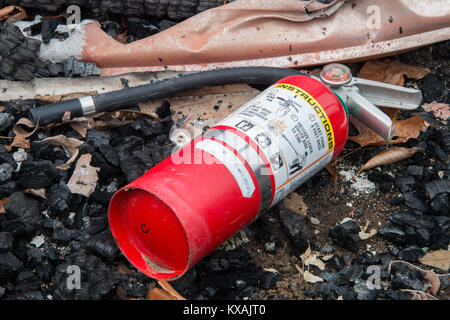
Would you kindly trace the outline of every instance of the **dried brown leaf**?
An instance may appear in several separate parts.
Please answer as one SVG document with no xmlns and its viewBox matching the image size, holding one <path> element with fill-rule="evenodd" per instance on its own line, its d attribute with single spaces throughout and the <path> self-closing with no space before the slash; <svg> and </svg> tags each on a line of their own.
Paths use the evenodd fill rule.
<svg viewBox="0 0 450 320">
<path fill-rule="evenodd" d="M 419 258 L 419 262 L 426 265 L 438 268 L 447 272 L 450 267 L 450 251 L 443 249 L 439 249 L 439 250 L 428 252 L 421 258 Z"/>
<path fill-rule="evenodd" d="M 450 105 L 442 103 L 433 102 L 431 103 L 425 104 L 421 107 L 427 112 L 431 112 L 435 115 L 434 116 L 441 119 L 446 120 L 449 118 L 450 114 Z"/>
<path fill-rule="evenodd" d="M 408 78 L 421 79 L 427 75 L 430 71 L 429 69 L 405 64 L 396 60 L 394 61 L 388 59 L 384 60 L 374 60 L 366 62 L 359 72 L 358 77 L 392 84 L 402 86 L 404 82 L 404 77 L 407 76 Z M 417 115 L 405 120 L 395 120 L 399 109 L 381 108 L 392 119 L 394 126 L 393 138 L 390 144 L 396 144 L 405 142 L 411 138 L 417 138 L 420 132 L 426 128 L 427 124 L 421 117 Z M 382 145 L 386 144 L 383 138 L 361 123 L 352 116 L 350 120 L 360 133 L 356 136 L 351 136 L 348 139 L 357 143 L 361 146 L 376 145 Z"/>
<path fill-rule="evenodd" d="M 304 273 L 304 270 L 297 264 L 295 264 L 295 267 L 298 271 L 301 277 L 303 277 Z"/>
<path fill-rule="evenodd" d="M 165 279 L 159 279 L 158 282 L 160 286 L 174 297 L 178 300 L 186 300 L 186 298 L 185 298 L 178 293 Z"/>
<path fill-rule="evenodd" d="M 128 43 L 128 38 L 127 31 L 124 31 L 124 32 L 117 35 L 115 39 L 117 41 L 124 44 Z"/>
<path fill-rule="evenodd" d="M 359 238 L 360 236 L 361 240 L 365 240 L 370 238 L 376 234 L 377 232 L 377 230 L 373 228 L 368 232 L 366 232 L 371 221 L 367 220 L 365 226 L 361 227 L 361 231 L 359 233 Z"/>
<path fill-rule="evenodd" d="M 385 76 L 387 70 L 392 60 L 387 59 L 383 60 L 377 60 L 372 60 L 365 62 L 363 66 L 357 75 L 357 77 L 376 81 L 382 82 Z"/>
<path fill-rule="evenodd" d="M 304 270 L 304 272 L 303 277 L 306 282 L 310 283 L 323 282 L 323 278 L 320 277 L 313 274 L 306 270 Z"/>
<path fill-rule="evenodd" d="M 78 117 L 71 119 L 71 114 L 68 110 L 63 116 L 60 123 L 50 125 L 50 127 L 57 126 L 65 124 L 69 124 L 73 130 L 75 130 L 81 137 L 85 138 L 89 129 L 94 128 L 101 128 L 96 124 L 96 120 L 93 118 L 98 118 L 104 116 L 105 113 L 98 113 L 94 115 L 87 117 Z"/>
<path fill-rule="evenodd" d="M 132 273 L 132 272 L 125 264 L 121 263 L 120 263 L 117 269 L 117 272 L 123 275 L 127 275 Z"/>
<path fill-rule="evenodd" d="M 311 250 L 310 244 L 308 240 L 308 247 L 304 253 L 299 257 L 301 258 L 303 265 L 304 263 L 304 262 L 310 255 L 312 251 Z"/>
<path fill-rule="evenodd" d="M 76 118 L 71 121 L 70 124 L 71 128 L 77 132 L 78 134 L 84 138 L 86 138 L 88 129 L 92 128 L 95 126 L 95 122 L 93 119 L 84 117 L 79 117 L 81 118 Z"/>
<path fill-rule="evenodd" d="M 6 212 L 4 208 L 4 205 L 10 200 L 8 199 L 10 198 L 6 197 L 0 200 L 0 212 L 1 214 L 5 214 Z"/>
<path fill-rule="evenodd" d="M 22 118 L 18 120 L 14 126 L 13 130 L 15 134 L 13 141 L 9 146 L 10 148 L 15 147 L 27 149 L 30 149 L 30 143 L 28 139 L 31 136 L 38 130 L 39 126 L 40 125 L 34 125 L 32 121 L 26 118 Z M 26 130 L 25 128 L 26 127 L 30 130 Z"/>
<path fill-rule="evenodd" d="M 98 178 L 98 173 L 99 168 L 91 166 L 90 164 L 92 156 L 91 154 L 84 154 L 80 156 L 77 162 L 74 172 L 67 185 L 72 193 L 80 194 L 89 197 L 95 190 Z"/>
<path fill-rule="evenodd" d="M 406 159 L 412 156 L 417 152 L 424 149 L 415 147 L 411 148 L 397 147 L 394 147 L 384 150 L 376 155 L 363 165 L 359 172 L 379 166 L 392 164 Z"/>
<path fill-rule="evenodd" d="M 96 91 L 90 91 L 86 92 L 76 92 L 68 94 L 63 94 L 48 96 L 44 95 L 39 95 L 39 94 L 34 97 L 34 99 L 39 101 L 42 104 L 48 104 L 61 102 L 69 100 L 78 98 L 89 95 L 96 95 L 99 93 Z"/>
<path fill-rule="evenodd" d="M 434 272 L 430 271 L 426 273 L 425 278 L 431 286 L 430 290 L 433 295 L 436 295 L 438 292 L 440 286 L 440 282 L 439 278 Z"/>
<path fill-rule="evenodd" d="M 307 211 L 308 207 L 307 206 L 304 202 L 302 197 L 297 193 L 293 192 L 283 199 L 283 201 L 284 205 L 290 210 L 301 216 L 306 217 L 307 215 Z"/>
<path fill-rule="evenodd" d="M 390 144 L 397 144 L 406 142 L 410 139 L 417 138 L 421 132 L 426 130 L 429 125 L 425 120 L 418 115 L 414 116 L 404 120 L 394 120 L 393 122 L 394 126 L 393 137 Z"/>
<path fill-rule="evenodd" d="M 304 261 L 304 265 L 306 266 L 313 265 L 317 267 L 321 270 L 324 270 L 325 266 L 325 264 L 321 259 L 316 256 L 320 253 L 317 253 L 316 252 L 309 255 L 309 257 Z"/>
<path fill-rule="evenodd" d="M 11 23 L 22 20 L 27 18 L 27 16 L 26 12 L 22 7 L 18 6 L 11 5 L 0 9 L 0 21 L 6 20 L 7 22 L 11 22 Z"/>
<path fill-rule="evenodd" d="M 140 110 L 127 110 L 125 109 L 107 113 L 102 117 L 100 117 L 101 119 L 106 121 L 113 120 L 118 120 L 122 121 L 126 123 L 125 121 L 133 121 L 140 118 L 148 116 L 152 117 L 156 119 L 159 119 L 156 113 L 148 112 L 147 111 L 144 107 L 139 107 L 142 109 Z"/>
<path fill-rule="evenodd" d="M 42 198 L 45 199 L 46 199 L 46 192 L 45 188 L 42 188 L 38 189 L 24 189 L 23 191 L 24 193 L 28 193 Z"/>
<path fill-rule="evenodd" d="M 311 251 L 311 247 L 308 241 L 308 247 L 304 253 L 300 256 L 301 262 L 302 260 L 303 267 L 313 265 L 317 267 L 321 270 L 324 270 L 325 266 L 324 262 L 319 258 L 317 257 L 321 254 L 319 252 Z M 303 271 L 302 273 L 301 271 L 302 275 L 303 277 Z"/>
<path fill-rule="evenodd" d="M 371 229 L 368 233 L 364 231 L 360 231 L 359 234 L 360 239 L 362 240 L 366 240 L 370 238 L 376 234 L 377 234 L 377 230 L 375 229 Z"/>
<path fill-rule="evenodd" d="M 403 63 L 398 60 L 394 60 L 394 61 L 390 63 L 386 71 L 385 78 L 384 76 L 383 82 L 394 84 L 401 86 L 404 84 L 405 76 L 409 78 L 418 80 L 423 78 L 429 74 L 430 70 L 427 68 L 416 66 L 410 65 Z"/>
<path fill-rule="evenodd" d="M 336 165 L 337 161 L 333 162 L 335 163 L 330 164 L 325 167 L 326 169 L 331 175 L 333 179 L 334 189 L 335 194 L 337 191 L 337 187 L 338 175 Z"/>
<path fill-rule="evenodd" d="M 325 167 L 326 169 L 331 175 L 333 179 L 334 184 L 336 185 L 338 177 L 336 166 L 336 164 L 330 164 Z"/>
<path fill-rule="evenodd" d="M 97 119 L 96 119 L 93 125 L 93 128 L 100 130 L 104 130 L 114 128 L 120 127 L 128 124 L 132 122 L 132 120 L 127 120 L 125 121 L 117 119 L 110 119 L 104 120 L 103 117 L 107 117 L 108 113 Z"/>
<path fill-rule="evenodd" d="M 393 137 L 389 144 L 396 144 L 403 143 L 412 138 L 417 138 L 422 130 L 423 132 L 428 125 L 418 114 L 410 118 L 403 120 L 396 120 L 399 109 L 387 108 L 379 108 L 383 111 L 391 118 L 394 126 Z M 386 145 L 386 141 L 380 136 L 355 118 L 350 115 L 350 120 L 359 132 L 359 134 L 355 136 L 349 136 L 348 139 L 357 143 L 362 147 L 372 145 Z"/>
<path fill-rule="evenodd" d="M 178 299 L 167 291 L 163 289 L 157 288 L 153 288 L 155 289 L 150 290 L 147 297 L 148 300 L 178 300 Z"/>
<path fill-rule="evenodd" d="M 82 145 L 83 143 L 84 142 L 74 138 L 69 138 L 63 135 L 57 135 L 59 136 L 49 137 L 43 140 L 37 142 L 41 143 L 48 142 L 53 142 L 55 145 L 64 147 L 67 152 L 68 152 L 70 157 L 69 159 L 65 164 L 57 166 L 58 169 L 65 170 L 69 169 L 77 157 L 79 153 L 78 147 Z"/>
<path fill-rule="evenodd" d="M 61 122 L 66 123 L 64 122 L 69 122 L 71 119 L 71 111 L 65 111 L 61 119 Z"/>
<path fill-rule="evenodd" d="M 396 60 L 385 59 L 384 61 L 379 60 L 375 60 L 367 61 L 363 66 L 358 74 L 358 77 L 367 79 L 377 81 L 388 83 L 396 85 L 403 86 L 405 77 L 416 79 L 421 79 L 425 77 L 431 71 L 427 68 L 419 67 L 406 64 Z"/>
</svg>

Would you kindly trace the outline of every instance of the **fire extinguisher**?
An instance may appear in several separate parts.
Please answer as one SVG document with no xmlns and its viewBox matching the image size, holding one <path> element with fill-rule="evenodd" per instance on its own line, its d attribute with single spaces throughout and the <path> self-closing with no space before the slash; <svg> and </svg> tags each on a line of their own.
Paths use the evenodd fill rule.
<svg viewBox="0 0 450 320">
<path fill-rule="evenodd" d="M 299 75 L 289 76 L 278 81 L 207 131 L 203 136 L 194 139 L 138 179 L 118 191 L 112 198 L 109 208 L 109 222 L 112 233 L 119 247 L 132 264 L 148 276 L 158 279 L 176 279 L 234 234 L 257 218 L 259 214 L 270 208 L 337 157 L 346 143 L 349 123 L 349 110 L 356 117 L 389 141 L 392 133 L 392 121 L 373 104 L 410 109 L 417 108 L 421 101 L 420 91 L 352 77 L 349 69 L 343 65 L 331 64 L 322 69 L 321 78 Z"/>
<path fill-rule="evenodd" d="M 319 77 L 299 73 L 295 70 L 262 67 L 224 69 L 197 73 L 98 95 L 84 97 L 33 109 L 30 113 L 34 122 L 44 125 L 59 121 L 67 115 L 73 118 L 97 112 L 116 110 L 152 98 L 161 98 L 183 91 L 208 86 L 235 83 L 272 84 L 268 88 L 207 131 L 200 137 L 195 138 L 136 180 L 116 192 L 110 202 L 108 215 L 110 228 L 117 245 L 133 265 L 151 278 L 172 280 L 178 278 L 223 242 L 275 204 L 337 157 L 346 143 L 350 114 L 362 122 L 389 142 L 393 131 L 392 120 L 376 106 L 416 109 L 422 101 L 421 91 L 353 77 L 348 67 L 340 64 L 332 64 L 324 67 Z"/>
</svg>

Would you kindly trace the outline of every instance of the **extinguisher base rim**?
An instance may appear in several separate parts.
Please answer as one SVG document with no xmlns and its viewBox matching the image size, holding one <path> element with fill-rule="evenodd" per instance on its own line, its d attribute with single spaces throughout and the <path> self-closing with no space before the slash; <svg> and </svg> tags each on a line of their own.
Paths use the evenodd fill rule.
<svg viewBox="0 0 450 320">
<path fill-rule="evenodd" d="M 187 235 L 180 222 L 175 212 L 163 201 L 147 190 L 128 186 L 117 191 L 110 202 L 108 216 L 110 229 L 114 239 L 124 255 L 138 270 L 155 279 L 160 279 L 173 280 L 179 278 L 187 271 L 189 263 L 189 248 Z M 168 242 L 156 240 L 154 243 L 158 248 L 161 255 L 155 254 L 145 241 L 143 241 L 137 235 L 136 228 L 130 227 L 130 221 L 139 220 L 140 216 L 138 215 L 130 217 L 130 203 L 134 203 L 145 200 L 146 208 L 150 202 L 163 208 L 165 212 L 164 218 L 171 220 L 171 233 L 175 224 L 179 233 L 174 238 L 179 239 L 178 244 L 185 252 L 185 256 L 173 266 L 170 266 L 170 262 L 163 260 L 171 258 L 161 252 L 167 251 L 171 252 L 173 250 L 163 250 Z M 137 198 L 137 193 L 142 195 Z M 172 243 L 177 245 L 176 241 Z"/>
</svg>

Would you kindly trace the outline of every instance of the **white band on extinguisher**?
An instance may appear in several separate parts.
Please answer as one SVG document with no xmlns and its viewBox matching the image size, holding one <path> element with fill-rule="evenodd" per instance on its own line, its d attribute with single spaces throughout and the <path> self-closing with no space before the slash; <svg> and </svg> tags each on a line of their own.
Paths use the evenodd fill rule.
<svg viewBox="0 0 450 320">
<path fill-rule="evenodd" d="M 216 158 L 222 162 L 227 168 L 233 176 L 239 187 L 244 198 L 250 198 L 253 194 L 255 190 L 255 186 L 251 176 L 244 164 L 233 152 L 221 143 L 215 140 L 209 139 L 205 139 L 196 143 L 195 147 L 211 154 Z"/>
<path fill-rule="evenodd" d="M 248 164 L 252 170 L 258 183 L 261 197 L 261 204 L 259 212 L 260 213 L 270 207 L 272 199 L 272 185 L 270 176 L 262 159 L 253 147 L 241 137 L 230 131 L 220 129 L 216 129 L 213 127 L 205 133 L 205 136 L 214 138 L 224 142 L 238 152 Z"/>
</svg>

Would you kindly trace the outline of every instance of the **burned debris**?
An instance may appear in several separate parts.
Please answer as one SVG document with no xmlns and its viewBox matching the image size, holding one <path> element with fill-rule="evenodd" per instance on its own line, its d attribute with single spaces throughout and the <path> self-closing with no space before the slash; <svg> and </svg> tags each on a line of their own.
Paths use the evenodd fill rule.
<svg viewBox="0 0 450 320">
<path fill-rule="evenodd" d="M 202 11 L 222 5 L 225 3 L 221 0 L 201 0 L 197 1 L 187 0 L 173 0 L 169 1 L 161 0 L 138 0 L 134 1 L 120 0 L 102 0 L 78 1 L 80 0 L 71 1 L 61 0 L 50 3 L 44 0 L 40 0 L 32 2 L 27 1 L 5 0 L 0 3 L 1 7 L 11 4 L 18 5 L 24 8 L 29 8 L 51 13 L 60 12 L 71 5 L 83 5 L 86 10 L 98 14 L 102 14 L 106 13 L 113 14 L 122 14 L 128 16 L 139 16 L 143 14 L 153 17 L 158 18 L 167 16 L 171 19 L 178 21 L 188 18 Z M 227 0 L 231 2 L 234 0 Z"/>
<path fill-rule="evenodd" d="M 101 70 L 98 69 L 94 63 L 84 62 L 78 60 L 71 56 L 63 62 L 57 63 L 53 63 L 49 61 L 44 61 L 39 58 L 39 52 L 41 44 L 44 40 L 36 39 L 24 36 L 19 27 L 11 23 L 5 22 L 0 27 L 0 59 L 1 63 L 0 74 L 1 78 L 9 80 L 28 81 L 34 78 L 39 78 L 60 76 L 71 77 L 80 77 L 97 76 L 101 74 Z"/>
<path fill-rule="evenodd" d="M 324 169 L 295 190 L 303 199 L 303 210 L 297 211 L 281 202 L 269 209 L 218 249 L 208 255 L 179 278 L 169 283 L 184 297 L 193 300 L 296 299 L 391 300 L 449 298 L 444 276 L 449 270 L 423 261 L 427 254 L 449 250 L 450 239 L 449 197 L 450 193 L 449 166 L 450 134 L 447 121 L 421 109 L 399 111 L 397 120 L 401 121 L 417 115 L 422 119 L 411 136 L 399 145 L 405 148 L 421 148 L 400 162 L 388 163 L 359 172 L 360 168 L 386 147 L 380 143 L 369 143 L 362 150 L 358 138 L 346 142 L 344 156 L 334 169 L 352 177 L 337 174 L 335 182 Z M 111 231 L 107 213 L 111 199 L 116 192 L 162 162 L 174 152 L 174 141 L 171 136 L 176 117 L 170 103 L 163 99 L 153 113 L 133 103 L 127 110 L 73 119 L 69 113 L 62 124 L 38 127 L 25 138 L 30 147 L 12 145 L 17 135 L 17 122 L 23 118 L 29 119 L 29 111 L 45 105 L 38 99 L 19 99 L 3 101 L 0 93 L 0 299 L 16 300 L 101 299 L 145 299 L 158 282 L 138 271 L 126 258 Z M 101 76 L 103 71 L 94 63 L 69 55 L 61 63 L 40 59 L 40 47 L 55 39 L 64 40 L 68 35 L 56 28 L 66 16 L 46 17 L 48 13 L 61 13 L 70 3 L 62 0 L 50 3 L 39 0 L 32 3 L 28 1 L 0 1 L 0 7 L 9 4 L 20 5 L 44 17 L 26 30 L 35 38 L 26 35 L 12 22 L 0 22 L 0 80 L 21 81 L 53 77 L 80 78 Z M 224 1 L 120 1 L 79 1 L 110 37 L 129 43 L 157 34 L 200 12 L 222 5 Z M 448 41 L 396 56 L 400 61 L 432 70 L 421 79 L 405 77 L 406 88 L 421 89 L 425 102 L 449 103 Z M 72 155 L 66 145 L 47 139 L 62 136 L 80 141 Z M 80 271 L 80 279 L 68 286 L 68 277 Z M 357 127 L 350 125 L 351 137 L 362 137 Z M 353 70 L 361 70 L 364 62 L 350 64 Z M 87 192 L 77 192 L 73 185 L 90 188 Z M 83 172 L 96 172 L 95 179 L 83 176 Z M 379 281 L 372 285 L 374 271 L 379 275 Z M 135 86 L 124 79 L 124 89 Z M 183 120 L 191 120 L 193 114 L 187 114 Z M 83 179 L 72 179 L 78 172 Z M 88 163 L 77 162 L 89 158 Z"/>
</svg>

